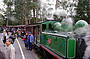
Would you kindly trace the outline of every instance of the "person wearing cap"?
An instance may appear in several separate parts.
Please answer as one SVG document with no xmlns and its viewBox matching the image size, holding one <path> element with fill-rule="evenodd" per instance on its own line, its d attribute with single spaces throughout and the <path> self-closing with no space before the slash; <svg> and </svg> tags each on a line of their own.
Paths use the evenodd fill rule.
<svg viewBox="0 0 90 59">
<path fill-rule="evenodd" d="M 34 41 L 34 37 L 31 33 L 30 31 L 29 33 L 28 38 L 27 42 L 28 40 L 28 46 L 30 51 L 32 51 L 32 42 Z"/>
<path fill-rule="evenodd" d="M 12 44 L 13 43 L 12 39 L 8 38 L 6 41 L 6 46 L 7 44 L 6 51 L 6 59 L 15 59 L 15 49 Z"/>
</svg>

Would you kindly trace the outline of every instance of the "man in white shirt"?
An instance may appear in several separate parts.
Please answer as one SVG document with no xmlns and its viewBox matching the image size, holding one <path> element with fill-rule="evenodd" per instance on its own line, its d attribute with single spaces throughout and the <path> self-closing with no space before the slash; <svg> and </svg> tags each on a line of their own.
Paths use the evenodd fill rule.
<svg viewBox="0 0 90 59">
<path fill-rule="evenodd" d="M 12 39 L 8 38 L 6 41 L 7 48 L 6 49 L 6 59 L 15 59 L 15 49 L 11 43 L 13 42 Z"/>
</svg>

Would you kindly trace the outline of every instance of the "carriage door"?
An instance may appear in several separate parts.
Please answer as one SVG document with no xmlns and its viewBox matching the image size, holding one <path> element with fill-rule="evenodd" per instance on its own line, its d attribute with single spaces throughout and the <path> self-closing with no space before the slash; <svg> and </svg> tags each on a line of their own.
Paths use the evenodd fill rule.
<svg viewBox="0 0 90 59">
<path fill-rule="evenodd" d="M 38 31 L 38 27 L 36 27 L 35 30 L 35 42 L 37 45 L 37 41 Z"/>
</svg>

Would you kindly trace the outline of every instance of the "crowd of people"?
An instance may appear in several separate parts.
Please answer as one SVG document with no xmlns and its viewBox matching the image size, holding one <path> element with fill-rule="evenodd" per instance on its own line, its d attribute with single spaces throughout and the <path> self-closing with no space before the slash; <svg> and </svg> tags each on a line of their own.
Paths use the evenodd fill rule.
<svg viewBox="0 0 90 59">
<path fill-rule="evenodd" d="M 24 42 L 25 46 L 25 49 L 27 49 L 31 51 L 32 51 L 32 44 L 34 41 L 34 37 L 32 33 L 30 32 L 26 32 L 23 30 L 18 30 L 17 33 L 17 38 L 21 38 Z"/>
<path fill-rule="evenodd" d="M 13 28 L 12 27 L 12 31 L 10 32 L 9 32 L 5 29 L 3 30 L 2 37 L 0 40 L 0 42 L 1 40 L 3 45 L 6 50 L 6 51 L 3 52 L 0 47 L 0 59 L 15 59 L 15 45 L 16 39 L 19 39 L 17 40 L 22 39 L 25 45 L 25 49 L 27 49 L 31 51 L 32 51 L 32 42 L 34 41 L 34 37 L 32 33 L 30 32 L 26 32 L 23 30 L 17 29 L 17 30 Z"/>
<path fill-rule="evenodd" d="M 13 38 L 11 33 L 11 36 L 9 32 L 6 32 L 8 31 L 4 29 L 2 34 L 2 38 L 0 40 L 2 43 L 2 44 L 4 47 L 1 47 L 0 50 L 0 54 L 3 54 L 1 55 L 0 56 L 0 58 L 5 59 L 15 59 L 15 49 L 13 45 L 14 43 L 13 39 L 14 37 Z M 2 50 L 2 48 L 6 49 L 4 50 Z M 15 40 L 15 39 L 14 38 L 14 40 Z"/>
</svg>

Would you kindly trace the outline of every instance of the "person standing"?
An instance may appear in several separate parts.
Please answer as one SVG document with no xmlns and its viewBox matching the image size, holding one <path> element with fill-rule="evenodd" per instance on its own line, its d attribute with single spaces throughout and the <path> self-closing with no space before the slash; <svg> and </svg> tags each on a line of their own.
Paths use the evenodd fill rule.
<svg viewBox="0 0 90 59">
<path fill-rule="evenodd" d="M 25 34 L 25 31 L 23 29 L 21 32 L 21 38 L 23 38 Z"/>
<path fill-rule="evenodd" d="M 0 52 L 0 59 L 6 59 L 6 58 L 5 54 L 1 51 Z"/>
<path fill-rule="evenodd" d="M 29 32 L 28 39 L 28 46 L 30 51 L 32 51 L 32 43 L 34 40 L 34 36 L 30 33 L 32 32 Z"/>
<path fill-rule="evenodd" d="M 28 47 L 27 38 L 28 40 L 28 34 L 27 32 L 24 36 L 23 40 L 25 45 L 26 50 Z"/>
<path fill-rule="evenodd" d="M 8 37 L 7 32 L 4 30 L 2 34 L 2 40 L 5 45 L 6 40 Z"/>
<path fill-rule="evenodd" d="M 16 38 L 15 33 L 12 33 L 10 37 L 8 38 L 11 38 L 13 42 L 12 44 L 14 44 Z"/>
<path fill-rule="evenodd" d="M 12 43 L 11 43 L 15 48 L 15 44 L 14 43 L 16 38 L 15 33 L 12 33 L 9 37 L 11 40 L 12 38 Z"/>
<path fill-rule="evenodd" d="M 84 38 L 85 42 L 87 46 L 84 53 L 83 59 L 90 59 L 90 32 L 88 32 Z M 84 46 L 84 48 L 85 48 L 85 47 Z"/>
<path fill-rule="evenodd" d="M 11 43 L 12 43 L 12 39 L 8 38 L 6 41 L 6 46 L 7 44 L 6 51 L 6 59 L 15 59 L 15 49 Z"/>
</svg>

